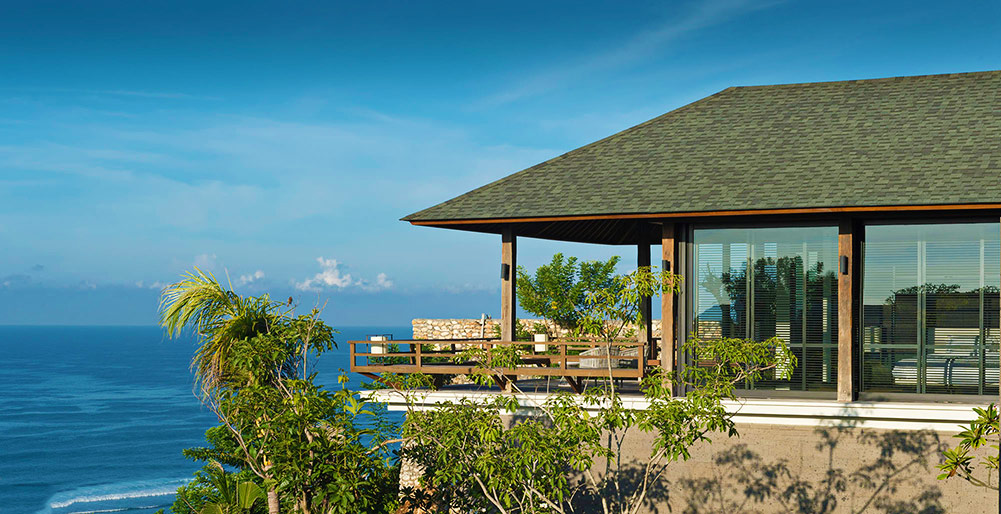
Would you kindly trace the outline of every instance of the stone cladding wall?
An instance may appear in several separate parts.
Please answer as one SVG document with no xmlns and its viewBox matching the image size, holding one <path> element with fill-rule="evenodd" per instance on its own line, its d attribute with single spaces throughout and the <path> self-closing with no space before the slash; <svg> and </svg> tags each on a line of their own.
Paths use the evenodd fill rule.
<svg viewBox="0 0 1001 514">
<path fill-rule="evenodd" d="M 412 320 L 413 336 L 416 340 L 429 339 L 470 339 L 484 337 L 496 337 L 498 333 L 499 320 L 487 318 L 484 322 L 479 319 L 431 319 L 419 318 Z M 527 331 L 534 333 L 533 327 L 542 322 L 536 319 L 520 319 L 519 323 Z M 550 334 L 558 338 L 566 335 L 566 331 L 547 322 Z M 652 323 L 654 337 L 661 337 L 661 321 L 655 318 Z"/>
</svg>

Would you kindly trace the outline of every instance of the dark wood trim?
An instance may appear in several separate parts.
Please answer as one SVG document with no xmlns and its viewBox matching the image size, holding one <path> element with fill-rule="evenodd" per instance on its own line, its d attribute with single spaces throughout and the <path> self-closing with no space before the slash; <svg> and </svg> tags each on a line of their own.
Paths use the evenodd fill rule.
<svg viewBox="0 0 1001 514">
<path fill-rule="evenodd" d="M 645 295 L 640 301 L 639 308 L 642 322 L 637 334 L 638 340 L 643 345 L 643 350 L 646 354 L 647 359 L 653 358 L 652 331 L 652 299 Z M 637 268 L 651 266 L 651 245 L 649 241 L 640 241 L 637 245 Z"/>
<path fill-rule="evenodd" d="M 502 246 L 501 255 L 502 271 L 506 265 L 506 277 L 502 275 L 501 286 L 501 341 L 513 341 L 516 333 L 516 291 L 517 259 L 516 236 L 511 228 L 506 228 L 502 234 Z"/>
<path fill-rule="evenodd" d="M 704 211 L 696 211 L 669 213 L 640 213 L 618 214 L 528 217 L 514 218 L 492 218 L 449 220 L 409 221 L 412 225 L 429 226 L 539 222 L 605 220 L 648 219 L 689 218 L 731 216 L 799 214 L 863 213 L 968 210 L 1001 210 L 1001 203 L 984 203 L 982 204 L 953 204 L 931 205 L 841 207 L 771 209 Z"/>
</svg>

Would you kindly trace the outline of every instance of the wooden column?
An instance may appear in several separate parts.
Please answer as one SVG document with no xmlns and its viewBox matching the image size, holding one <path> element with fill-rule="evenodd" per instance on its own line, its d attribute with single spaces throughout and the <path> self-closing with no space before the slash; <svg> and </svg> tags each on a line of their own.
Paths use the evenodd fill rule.
<svg viewBox="0 0 1001 514">
<path fill-rule="evenodd" d="M 513 341 L 516 333 L 516 282 L 517 260 L 516 237 L 511 228 L 505 228 L 502 233 L 501 298 L 501 341 Z"/>
<path fill-rule="evenodd" d="M 662 368 L 668 371 L 673 371 L 675 366 L 675 330 L 674 293 L 664 293 L 661 298 L 661 339 L 659 357 Z M 675 223 L 666 222 L 663 224 L 661 245 L 662 249 L 662 263 L 663 271 L 677 273 L 675 266 Z"/>
<path fill-rule="evenodd" d="M 637 334 L 639 343 L 644 344 L 643 349 L 648 359 L 653 357 L 655 352 L 651 343 L 652 331 L 652 299 L 649 297 L 645 297 L 640 300 L 640 312 L 643 320 Z M 649 241 L 642 241 L 637 244 L 637 267 L 645 267 L 649 268 L 651 264 L 650 254 L 651 248 Z"/>
<path fill-rule="evenodd" d="M 853 221 L 849 218 L 842 218 L 839 223 L 838 247 L 839 249 L 838 272 L 838 375 L 837 398 L 839 402 L 850 402 L 856 400 L 856 392 L 853 378 L 855 366 L 855 356 L 853 340 L 856 313 L 854 307 L 856 276 L 857 270 L 855 250 L 857 239 Z"/>
</svg>

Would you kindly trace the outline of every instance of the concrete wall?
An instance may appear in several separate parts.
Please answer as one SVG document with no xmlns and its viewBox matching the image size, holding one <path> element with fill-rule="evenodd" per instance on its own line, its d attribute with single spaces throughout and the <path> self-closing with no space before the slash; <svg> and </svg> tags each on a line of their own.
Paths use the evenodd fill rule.
<svg viewBox="0 0 1001 514">
<path fill-rule="evenodd" d="M 661 479 L 650 487 L 648 497 L 638 514 L 695 514 L 782 513 L 818 514 L 851 513 L 925 514 L 944 513 L 978 514 L 998 512 L 998 492 L 976 487 L 960 479 L 937 481 L 939 457 L 942 450 L 953 444 L 951 435 L 929 430 L 907 431 L 860 428 L 820 428 L 796 426 L 751 424 L 738 426 L 740 436 L 729 438 L 724 434 L 714 434 L 711 443 L 694 444 L 690 460 L 669 463 Z M 623 464 L 615 468 L 622 491 L 627 495 L 637 488 L 644 474 L 652 446 L 651 435 L 637 431 L 629 435 L 622 446 Z M 594 498 L 574 506 L 580 513 L 598 513 L 603 510 Z M 602 460 L 593 470 L 598 477 L 605 473 L 605 464 Z"/>
<path fill-rule="evenodd" d="M 959 479 L 940 481 L 936 478 L 941 449 L 953 444 L 951 435 L 932 431 L 902 431 L 856 428 L 823 428 L 777 425 L 741 425 L 739 438 L 727 438 L 723 433 L 713 438 L 713 444 L 696 444 L 690 460 L 669 465 L 662 481 L 653 488 L 653 494 L 642 512 L 695 514 L 748 512 L 777 513 L 797 512 L 826 513 L 890 512 L 895 513 L 968 513 L 997 512 L 998 492 L 975 487 Z M 638 477 L 651 447 L 649 434 L 636 433 L 627 438 L 623 448 L 624 454 L 637 459 L 625 465 L 626 476 Z"/>
</svg>

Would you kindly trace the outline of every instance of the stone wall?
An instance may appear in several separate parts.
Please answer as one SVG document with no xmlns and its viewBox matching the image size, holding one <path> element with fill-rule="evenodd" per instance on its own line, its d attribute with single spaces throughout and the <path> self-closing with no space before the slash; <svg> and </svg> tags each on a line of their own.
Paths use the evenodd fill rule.
<svg viewBox="0 0 1001 514">
<path fill-rule="evenodd" d="M 499 328 L 499 320 L 489 318 L 485 320 L 475 319 L 421 319 L 412 319 L 413 338 L 418 340 L 427 339 L 470 339 L 484 337 L 497 337 Z M 520 319 L 519 324 L 530 333 L 535 333 L 534 327 L 542 321 L 535 319 Z M 558 337 L 564 336 L 566 331 L 550 323 L 546 323 L 551 336 Z M 654 337 L 661 337 L 661 325 L 660 320 L 654 319 L 652 323 Z"/>
</svg>

